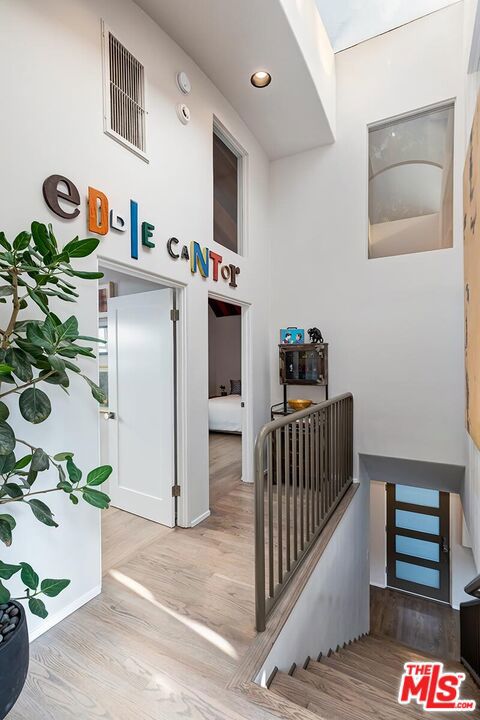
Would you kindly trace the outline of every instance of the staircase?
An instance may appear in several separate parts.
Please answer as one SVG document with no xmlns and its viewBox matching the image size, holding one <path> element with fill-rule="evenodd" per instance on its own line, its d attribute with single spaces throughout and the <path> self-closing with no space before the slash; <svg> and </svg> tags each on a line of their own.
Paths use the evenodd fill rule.
<svg viewBox="0 0 480 720">
<path fill-rule="evenodd" d="M 302 669 L 293 665 L 289 673 L 276 671 L 269 683 L 270 691 L 309 711 L 312 715 L 327 720 L 371 720 L 376 717 L 382 720 L 404 720 L 408 718 L 425 719 L 427 713 L 414 702 L 409 705 L 401 705 L 396 701 L 404 663 L 410 661 L 438 661 L 439 659 L 419 652 L 386 637 L 369 635 L 314 661 L 308 657 Z M 480 708 L 480 691 L 461 664 L 454 661 L 445 661 L 445 669 L 457 672 L 465 672 L 467 676 L 461 687 L 461 697 L 475 700 Z M 469 717 L 474 713 L 466 713 Z"/>
</svg>

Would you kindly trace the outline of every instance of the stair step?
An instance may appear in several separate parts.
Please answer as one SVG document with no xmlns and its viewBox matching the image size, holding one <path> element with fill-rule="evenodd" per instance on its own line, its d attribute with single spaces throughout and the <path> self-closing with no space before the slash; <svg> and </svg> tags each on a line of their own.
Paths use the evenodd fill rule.
<svg viewBox="0 0 480 720">
<path fill-rule="evenodd" d="M 320 675 L 326 668 L 335 670 L 348 676 L 348 677 L 370 685 L 375 688 L 386 693 L 395 694 L 395 677 L 389 674 L 387 677 L 380 677 L 374 669 L 366 668 L 364 663 L 358 666 L 346 660 L 342 661 L 335 655 L 317 662 L 311 661 L 307 669 L 310 671 Z"/>
<path fill-rule="evenodd" d="M 402 718 L 406 715 L 398 703 L 396 686 L 391 684 L 389 688 L 381 690 L 377 687 L 366 682 L 353 677 L 348 674 L 348 667 L 338 671 L 329 665 L 321 663 L 310 663 L 307 670 L 312 675 L 315 686 L 329 694 L 334 690 L 340 699 L 352 701 L 361 699 L 359 707 L 363 707 L 365 700 L 370 707 L 365 707 L 369 712 L 373 708 L 377 708 L 379 702 L 382 709 L 380 713 L 375 709 L 375 715 L 379 717 Z M 424 719 L 425 715 L 420 709 L 412 706 L 412 717 Z M 306 677 L 302 674 L 300 679 L 306 682 Z"/>
<path fill-rule="evenodd" d="M 394 684 L 396 679 L 399 675 L 391 671 L 391 669 L 380 663 L 375 661 L 369 661 L 367 665 L 364 659 L 354 655 L 351 656 L 335 654 L 327 658 L 322 658 L 320 665 L 324 665 L 331 666 L 337 669 L 345 668 L 345 671 L 353 677 L 358 677 L 359 680 L 365 680 L 369 678 L 375 679 L 380 689 L 391 688 Z"/>
<path fill-rule="evenodd" d="M 348 705 L 352 715 L 362 712 L 370 718 L 374 717 L 380 720 L 403 720 L 405 716 L 404 709 L 399 706 L 396 698 L 392 698 L 392 693 L 388 694 L 359 681 L 354 680 L 346 675 L 325 666 L 323 674 L 307 670 L 296 669 L 293 677 L 321 691 L 335 701 L 339 701 Z M 409 713 L 411 717 L 424 718 L 420 710 L 416 709 Z"/>
<path fill-rule="evenodd" d="M 278 672 L 275 677 L 270 687 L 270 690 L 298 705 L 314 712 L 325 720 L 352 720 L 353 714 L 356 720 L 372 720 L 372 716 L 357 709 L 349 704 L 336 700 L 320 690 L 303 682 L 302 681 L 283 672 Z"/>
</svg>

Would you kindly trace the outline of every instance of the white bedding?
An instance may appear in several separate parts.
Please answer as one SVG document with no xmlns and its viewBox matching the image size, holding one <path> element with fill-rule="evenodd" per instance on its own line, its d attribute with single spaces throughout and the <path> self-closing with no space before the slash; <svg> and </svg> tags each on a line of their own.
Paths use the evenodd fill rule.
<svg viewBox="0 0 480 720">
<path fill-rule="evenodd" d="M 241 395 L 226 395 L 228 396 L 209 398 L 209 427 L 210 431 L 225 432 L 242 432 L 241 411 Z"/>
</svg>

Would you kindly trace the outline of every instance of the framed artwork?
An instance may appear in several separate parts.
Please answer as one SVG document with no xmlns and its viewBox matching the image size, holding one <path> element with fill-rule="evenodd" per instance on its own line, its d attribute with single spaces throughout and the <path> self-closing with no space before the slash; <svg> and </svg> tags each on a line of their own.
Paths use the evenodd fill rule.
<svg viewBox="0 0 480 720">
<path fill-rule="evenodd" d="M 476 445 L 480 450 L 480 283 L 480 218 L 478 214 L 480 207 L 480 180 L 479 176 L 480 160 L 480 95 L 479 95 L 473 120 L 469 143 L 465 162 L 463 182 L 464 226 L 464 283 L 465 335 L 466 428 Z"/>
<path fill-rule="evenodd" d="M 282 328 L 280 331 L 280 344 L 304 344 L 305 338 L 305 330 L 295 327 L 289 327 L 287 328 Z"/>
<path fill-rule="evenodd" d="M 116 293 L 115 283 L 111 282 L 108 282 L 103 284 L 99 284 L 98 291 L 98 309 L 99 315 L 105 315 L 108 311 L 108 301 L 111 297 L 115 297 Z"/>
</svg>

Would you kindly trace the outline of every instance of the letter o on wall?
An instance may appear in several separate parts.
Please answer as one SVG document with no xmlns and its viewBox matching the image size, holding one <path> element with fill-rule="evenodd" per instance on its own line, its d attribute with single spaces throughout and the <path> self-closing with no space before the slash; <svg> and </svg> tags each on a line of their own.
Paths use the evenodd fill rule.
<svg viewBox="0 0 480 720">
<path fill-rule="evenodd" d="M 59 205 L 59 198 L 76 206 L 80 205 L 80 196 L 77 188 L 74 183 L 64 176 L 54 174 L 45 179 L 42 189 L 44 198 L 49 208 L 58 216 L 65 219 L 73 219 L 79 215 L 80 211 L 77 206 L 71 213 L 66 211 Z M 67 192 L 64 192 L 58 188 L 59 183 L 63 183 L 67 187 Z"/>
<path fill-rule="evenodd" d="M 221 269 L 221 273 L 222 277 L 225 281 L 228 281 L 230 278 L 230 267 L 227 265 L 223 265 Z"/>
</svg>

